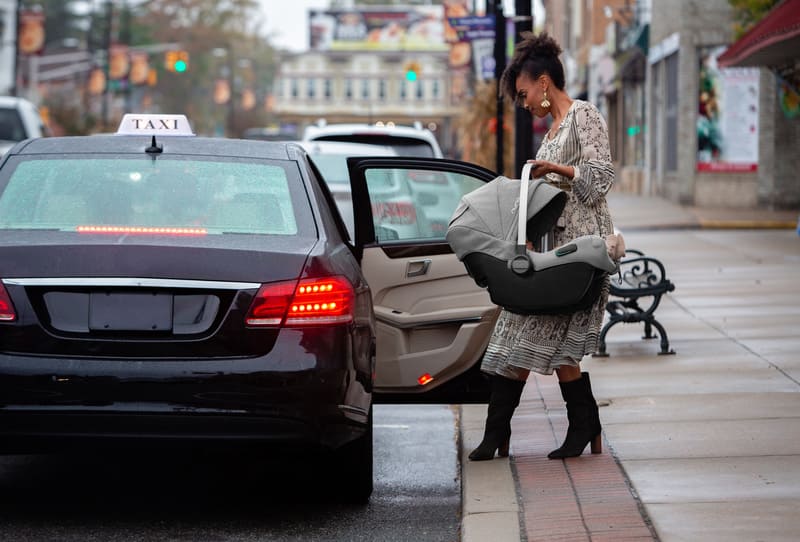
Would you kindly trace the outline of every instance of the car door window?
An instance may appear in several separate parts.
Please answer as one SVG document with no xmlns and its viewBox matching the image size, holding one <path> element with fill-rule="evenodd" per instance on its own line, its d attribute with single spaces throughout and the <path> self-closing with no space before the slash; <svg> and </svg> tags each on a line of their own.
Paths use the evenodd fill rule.
<svg viewBox="0 0 800 542">
<path fill-rule="evenodd" d="M 480 187 L 483 181 L 461 173 L 405 168 L 368 169 L 365 173 L 368 194 L 371 207 L 376 239 L 379 243 L 396 241 L 401 242 L 412 240 L 444 240 L 449 221 L 462 196 Z"/>
</svg>

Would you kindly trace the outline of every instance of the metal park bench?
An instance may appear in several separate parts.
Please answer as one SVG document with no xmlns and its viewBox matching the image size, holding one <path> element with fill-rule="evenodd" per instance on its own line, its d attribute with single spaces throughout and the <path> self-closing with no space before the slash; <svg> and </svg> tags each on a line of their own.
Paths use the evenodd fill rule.
<svg viewBox="0 0 800 542">
<path fill-rule="evenodd" d="M 630 323 L 644 322 L 645 335 L 641 338 L 648 339 L 660 337 L 660 350 L 659 355 L 674 354 L 674 351 L 670 349 L 667 334 L 662 324 L 657 321 L 654 315 L 663 295 L 674 290 L 675 286 L 666 276 L 665 267 L 659 260 L 645 255 L 640 250 L 626 249 L 627 257 L 620 261 L 618 273 L 610 277 L 610 293 L 606 308 L 610 318 L 601 331 L 598 350 L 593 356 L 607 357 L 606 344 L 606 335 L 613 326 L 621 322 Z M 640 298 L 650 302 L 645 308 L 639 304 Z M 658 337 L 652 331 L 653 326 L 658 330 Z"/>
</svg>

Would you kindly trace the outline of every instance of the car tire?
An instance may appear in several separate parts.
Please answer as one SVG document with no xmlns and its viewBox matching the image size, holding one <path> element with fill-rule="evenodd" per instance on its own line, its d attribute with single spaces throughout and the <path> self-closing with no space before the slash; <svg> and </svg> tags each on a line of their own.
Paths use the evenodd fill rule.
<svg viewBox="0 0 800 542">
<path fill-rule="evenodd" d="M 339 491 L 343 492 L 345 500 L 352 504 L 366 504 L 373 491 L 373 422 L 372 407 L 370 407 L 366 430 L 362 436 L 336 451 L 336 458 L 335 463 L 339 480 Z"/>
</svg>

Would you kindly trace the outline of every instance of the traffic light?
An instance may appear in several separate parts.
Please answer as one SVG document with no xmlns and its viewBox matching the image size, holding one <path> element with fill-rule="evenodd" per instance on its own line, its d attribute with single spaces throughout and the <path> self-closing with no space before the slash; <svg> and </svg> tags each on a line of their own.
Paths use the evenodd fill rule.
<svg viewBox="0 0 800 542">
<path fill-rule="evenodd" d="M 418 80 L 421 69 L 419 62 L 414 61 L 410 61 L 405 63 L 404 67 L 405 71 L 405 77 L 408 82 L 413 82 Z"/>
<path fill-rule="evenodd" d="M 166 52 L 165 59 L 165 68 L 169 71 L 179 73 L 187 72 L 188 68 L 189 56 L 188 51 L 182 50 L 171 50 Z"/>
</svg>

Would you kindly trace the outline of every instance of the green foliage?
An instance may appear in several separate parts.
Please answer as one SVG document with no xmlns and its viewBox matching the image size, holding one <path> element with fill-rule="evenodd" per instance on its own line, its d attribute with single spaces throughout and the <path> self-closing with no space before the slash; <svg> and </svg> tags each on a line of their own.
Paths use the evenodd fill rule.
<svg viewBox="0 0 800 542">
<path fill-rule="evenodd" d="M 738 39 L 763 18 L 781 0 L 728 0 L 733 9 L 734 25 L 734 38 Z"/>
<path fill-rule="evenodd" d="M 242 129 L 253 125 L 266 124 L 263 95 L 271 88 L 276 66 L 274 51 L 260 33 L 261 3 L 255 0 L 146 0 L 139 5 L 133 15 L 137 26 L 146 25 L 155 43 L 175 43 L 189 54 L 189 69 L 181 74 L 165 70 L 163 56 L 151 58 L 151 65 L 159 71 L 158 85 L 155 89 L 155 99 L 161 111 L 188 114 L 196 132 L 205 134 L 214 133 L 221 127 L 228 128 L 229 135 L 238 135 Z M 233 82 L 233 104 L 215 104 L 213 98 L 215 81 L 221 77 Z M 256 109 L 243 114 L 239 111 L 241 91 L 246 88 L 254 90 L 257 97 Z"/>
</svg>

